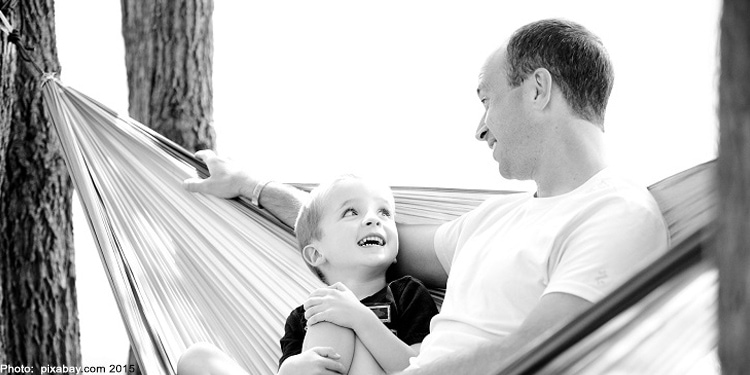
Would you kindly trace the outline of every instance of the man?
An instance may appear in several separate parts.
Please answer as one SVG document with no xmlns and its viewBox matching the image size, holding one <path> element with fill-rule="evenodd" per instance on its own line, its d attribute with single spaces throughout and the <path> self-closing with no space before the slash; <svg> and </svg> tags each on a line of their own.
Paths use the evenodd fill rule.
<svg viewBox="0 0 750 375">
<path fill-rule="evenodd" d="M 506 45 L 491 55 L 480 72 L 477 92 L 485 110 L 475 136 L 489 145 L 503 178 L 536 181 L 536 193 L 508 195 L 490 199 L 472 212 L 441 226 L 400 226 L 399 270 L 417 277 L 429 285 L 447 285 L 446 298 L 418 355 L 405 373 L 416 374 L 494 373 L 523 347 L 586 309 L 643 265 L 668 249 L 668 234 L 658 207 L 647 191 L 620 178 L 605 165 L 603 127 L 605 109 L 613 81 L 612 65 L 600 40 L 580 25 L 562 20 L 542 20 L 517 29 Z M 305 194 L 278 183 L 263 183 L 233 168 L 208 151 L 196 154 L 207 163 L 213 176 L 205 180 L 187 180 L 186 187 L 192 191 L 208 192 L 222 197 L 249 196 L 287 223 L 292 223 Z"/>
</svg>

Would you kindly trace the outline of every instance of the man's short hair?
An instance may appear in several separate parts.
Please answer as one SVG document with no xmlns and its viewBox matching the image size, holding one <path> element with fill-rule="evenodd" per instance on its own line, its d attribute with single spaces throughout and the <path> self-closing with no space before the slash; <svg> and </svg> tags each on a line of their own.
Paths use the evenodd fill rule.
<svg viewBox="0 0 750 375">
<path fill-rule="evenodd" d="M 507 46 L 508 81 L 511 86 L 518 87 L 529 74 L 542 67 L 549 71 L 554 81 L 560 88 L 564 97 L 577 115 L 602 127 L 608 99 L 612 89 L 614 78 L 614 71 L 607 52 L 599 38 L 579 24 L 565 20 L 549 19 L 531 23 L 518 29 L 511 37 Z"/>
</svg>

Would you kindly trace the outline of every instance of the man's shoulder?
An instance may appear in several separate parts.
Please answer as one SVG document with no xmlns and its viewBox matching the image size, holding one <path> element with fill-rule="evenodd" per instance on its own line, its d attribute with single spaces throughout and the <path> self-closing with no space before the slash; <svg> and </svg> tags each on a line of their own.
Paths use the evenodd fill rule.
<svg viewBox="0 0 750 375">
<path fill-rule="evenodd" d="M 616 171 L 607 169 L 595 178 L 595 179 L 579 197 L 582 203 L 587 203 L 593 205 L 602 205 L 621 208 L 624 206 L 632 210 L 655 213 L 660 215 L 659 207 L 655 199 L 648 190 L 647 187 L 639 184 L 630 178 Z"/>
<path fill-rule="evenodd" d="M 628 224 L 634 228 L 653 230 L 654 234 L 662 233 L 668 238 L 668 229 L 661 210 L 656 200 L 646 186 L 641 185 L 626 177 L 614 173 L 610 173 L 600 179 L 597 183 L 592 186 L 586 194 L 582 195 L 577 203 L 578 214 L 605 225 L 613 223 Z"/>
</svg>

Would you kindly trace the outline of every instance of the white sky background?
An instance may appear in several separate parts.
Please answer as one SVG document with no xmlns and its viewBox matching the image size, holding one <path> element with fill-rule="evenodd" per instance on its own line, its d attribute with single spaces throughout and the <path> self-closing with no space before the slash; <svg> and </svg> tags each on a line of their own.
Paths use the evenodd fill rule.
<svg viewBox="0 0 750 375">
<path fill-rule="evenodd" d="M 489 148 L 474 140 L 474 132 L 483 110 L 475 94 L 478 71 L 487 56 L 517 28 L 538 18 L 561 17 L 579 22 L 601 37 L 614 62 L 616 78 L 605 121 L 610 163 L 646 185 L 715 157 L 717 138 L 716 98 L 719 1 L 594 1 L 461 1 L 381 1 L 377 4 L 343 1 L 307 1 L 247 2 L 216 0 L 214 18 L 214 116 L 219 153 L 231 157 L 259 175 L 282 181 L 315 182 L 346 171 L 378 177 L 393 185 L 437 186 L 499 189 L 528 189 L 531 185 L 501 180 Z M 62 81 L 123 114 L 127 113 L 127 93 L 119 0 L 58 0 L 56 6 L 58 52 L 62 68 Z M 84 366 L 122 364 L 127 356 L 128 341 L 86 224 L 78 210 L 75 224 L 79 303 Z"/>
</svg>

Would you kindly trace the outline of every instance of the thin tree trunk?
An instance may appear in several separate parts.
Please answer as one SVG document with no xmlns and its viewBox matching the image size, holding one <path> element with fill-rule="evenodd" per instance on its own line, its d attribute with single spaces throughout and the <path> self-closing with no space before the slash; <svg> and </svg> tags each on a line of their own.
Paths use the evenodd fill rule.
<svg viewBox="0 0 750 375">
<path fill-rule="evenodd" d="M 719 162 L 719 182 L 721 202 L 718 242 L 718 259 L 720 283 L 719 292 L 719 318 L 720 334 L 719 353 L 723 374 L 750 374 L 750 281 L 750 21 L 750 3 L 745 0 L 725 0 L 723 5 L 720 46 L 721 71 L 719 93 L 720 139 Z"/>
<path fill-rule="evenodd" d="M 213 0 L 158 0 L 152 1 L 122 0 L 123 32 L 125 46 L 129 93 L 129 115 L 191 151 L 215 147 L 215 136 L 213 126 L 212 81 L 213 37 L 212 26 Z M 136 364 L 132 349 L 128 364 Z"/>
<path fill-rule="evenodd" d="M 9 136 L 1 145 L 0 159 L 4 178 L 0 187 L 0 281 L 2 285 L 2 336 L 4 364 L 32 366 L 36 374 L 43 365 L 78 366 L 81 362 L 71 217 L 72 186 L 64 164 L 58 138 L 44 112 L 40 87 L 41 74 L 17 57 L 16 46 L 10 47 L 4 38 L 2 62 L 2 131 Z M 34 48 L 30 55 L 46 72 L 59 70 L 55 43 L 54 8 L 52 0 L 24 0 L 14 9 L 3 13 L 12 15 L 26 45 Z"/>
</svg>

